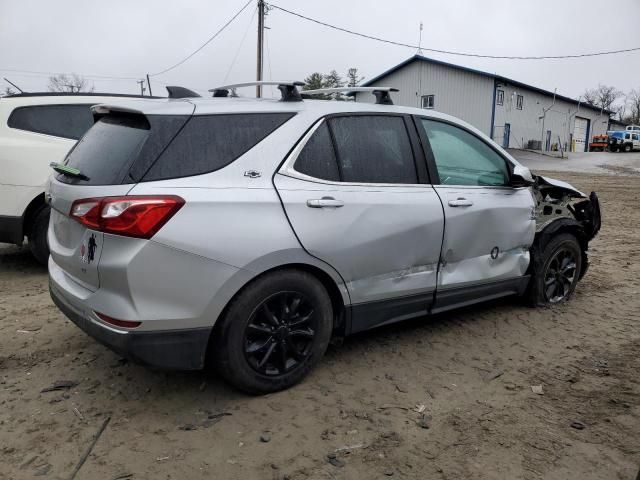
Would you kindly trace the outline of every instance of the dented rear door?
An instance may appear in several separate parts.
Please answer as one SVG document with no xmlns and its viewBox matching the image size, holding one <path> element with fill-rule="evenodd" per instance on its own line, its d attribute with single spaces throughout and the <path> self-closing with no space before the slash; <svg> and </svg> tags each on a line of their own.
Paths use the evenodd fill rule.
<svg viewBox="0 0 640 480">
<path fill-rule="evenodd" d="M 344 280 L 353 305 L 370 305 L 373 310 L 382 301 L 413 302 L 412 306 L 403 306 L 412 313 L 428 311 L 436 285 L 437 269 L 443 231 L 443 213 L 440 201 L 432 186 L 419 181 L 414 163 L 413 150 L 403 118 L 398 116 L 342 115 L 316 124 L 299 143 L 273 180 L 290 222 L 303 247 L 312 255 L 326 262 L 339 272 Z M 361 329 L 385 320 L 368 310 Z"/>
</svg>

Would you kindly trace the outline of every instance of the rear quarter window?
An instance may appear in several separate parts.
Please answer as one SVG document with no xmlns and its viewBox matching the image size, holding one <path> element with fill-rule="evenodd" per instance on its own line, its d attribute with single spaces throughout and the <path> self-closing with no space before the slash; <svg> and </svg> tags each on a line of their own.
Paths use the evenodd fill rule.
<svg viewBox="0 0 640 480">
<path fill-rule="evenodd" d="M 145 174 L 142 181 L 150 181 L 184 177 L 213 172 L 228 165 L 255 146 L 293 116 L 293 113 L 254 113 L 250 114 L 230 114 L 198 115 L 191 117 L 184 127 Z"/>
<path fill-rule="evenodd" d="M 94 121 L 90 108 L 91 104 L 76 104 L 72 105 L 39 105 L 19 107 L 13 110 L 6 124 L 11 128 L 70 139 L 78 139 L 93 125 Z"/>
</svg>

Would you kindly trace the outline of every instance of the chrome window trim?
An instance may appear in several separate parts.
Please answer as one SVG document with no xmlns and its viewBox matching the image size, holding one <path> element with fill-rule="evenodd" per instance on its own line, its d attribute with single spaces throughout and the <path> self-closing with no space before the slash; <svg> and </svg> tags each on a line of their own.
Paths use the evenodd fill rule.
<svg viewBox="0 0 640 480">
<path fill-rule="evenodd" d="M 496 186 L 488 185 L 453 185 L 437 184 L 433 186 L 439 189 L 443 188 L 448 189 L 482 189 L 503 190 L 514 191 L 518 190 L 522 188 L 530 188 L 528 187 L 515 187 L 507 185 Z"/>
<path fill-rule="evenodd" d="M 317 129 L 327 120 L 323 117 L 318 120 L 306 133 L 287 157 L 282 166 L 278 171 L 278 173 L 289 177 L 311 182 L 335 186 L 353 186 L 376 187 L 431 187 L 431 184 L 419 183 L 413 183 L 409 184 L 401 183 L 373 183 L 351 182 L 344 182 L 327 180 L 314 177 L 304 174 L 294 169 L 295 163 L 299 155 Z"/>
</svg>

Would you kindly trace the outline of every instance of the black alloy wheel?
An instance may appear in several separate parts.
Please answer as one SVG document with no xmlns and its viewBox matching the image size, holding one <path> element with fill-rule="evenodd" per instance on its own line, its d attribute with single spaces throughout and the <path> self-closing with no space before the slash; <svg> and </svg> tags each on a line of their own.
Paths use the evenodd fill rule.
<svg viewBox="0 0 640 480">
<path fill-rule="evenodd" d="M 544 295 L 547 302 L 552 303 L 557 303 L 563 301 L 570 295 L 577 273 L 577 261 L 575 257 L 575 252 L 569 248 L 559 248 L 555 253 L 548 263 L 544 276 Z"/>
<path fill-rule="evenodd" d="M 283 269 L 264 274 L 247 285 L 235 295 L 212 333 L 209 359 L 223 378 L 237 388 L 251 394 L 264 394 L 288 388 L 301 381 L 318 363 L 327 350 L 334 328 L 334 317 L 332 300 L 325 286 L 314 274 L 296 269 Z"/>
<path fill-rule="evenodd" d="M 310 302 L 302 293 L 294 291 L 283 291 L 274 294 L 267 298 L 254 310 L 245 329 L 244 340 L 244 351 L 247 362 L 257 372 L 266 376 L 276 376 L 284 374 L 293 370 L 306 360 L 312 352 L 312 348 L 317 329 L 317 321 L 314 309 Z"/>
</svg>

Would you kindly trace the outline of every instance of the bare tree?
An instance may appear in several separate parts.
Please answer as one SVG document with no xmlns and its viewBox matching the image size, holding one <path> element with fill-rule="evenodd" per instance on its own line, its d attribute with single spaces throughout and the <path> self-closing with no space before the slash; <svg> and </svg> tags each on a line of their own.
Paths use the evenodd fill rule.
<svg viewBox="0 0 640 480">
<path fill-rule="evenodd" d="M 624 121 L 635 124 L 640 124 L 640 89 L 633 89 L 627 97 L 627 102 L 629 110 L 629 114 L 625 117 Z"/>
<path fill-rule="evenodd" d="M 13 95 L 16 93 L 11 87 L 7 87 L 2 91 L 2 95 L 1 93 L 0 96 L 6 96 Z"/>
<path fill-rule="evenodd" d="M 624 93 L 612 86 L 608 86 L 600 84 L 594 89 L 588 89 L 584 92 L 583 97 L 588 104 L 608 110 L 612 110 L 612 106 L 619 98 L 623 96 Z"/>
<path fill-rule="evenodd" d="M 66 75 L 66 73 L 49 77 L 49 81 L 48 90 L 52 92 L 94 92 L 94 86 L 92 83 L 89 87 L 89 82 L 81 76 L 76 74 Z"/>
<path fill-rule="evenodd" d="M 616 113 L 617 118 L 621 121 L 625 121 L 626 116 L 627 118 L 628 106 L 628 96 L 626 95 L 622 97 L 621 102 L 616 105 L 613 109 Z"/>
</svg>

